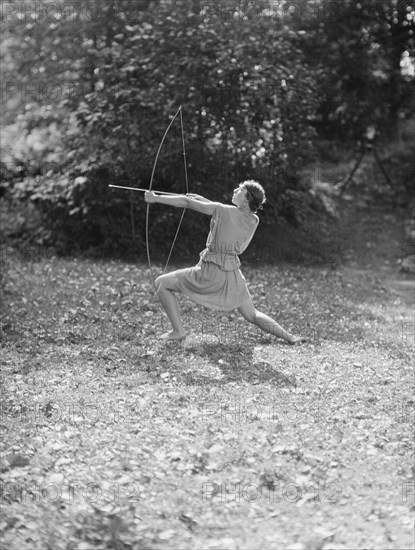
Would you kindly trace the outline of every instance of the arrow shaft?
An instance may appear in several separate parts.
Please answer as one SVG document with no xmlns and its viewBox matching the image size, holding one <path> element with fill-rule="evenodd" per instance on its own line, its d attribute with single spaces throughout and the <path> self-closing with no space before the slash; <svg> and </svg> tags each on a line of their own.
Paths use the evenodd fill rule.
<svg viewBox="0 0 415 550">
<path fill-rule="evenodd" d="M 110 184 L 109 187 L 137 191 L 144 192 L 149 191 L 149 189 L 145 189 L 139 188 L 130 187 L 115 185 Z M 168 192 L 158 191 L 154 191 L 152 192 L 161 194 L 170 195 L 175 195 L 175 196 L 179 195 L 183 195 L 183 194 Z"/>
</svg>

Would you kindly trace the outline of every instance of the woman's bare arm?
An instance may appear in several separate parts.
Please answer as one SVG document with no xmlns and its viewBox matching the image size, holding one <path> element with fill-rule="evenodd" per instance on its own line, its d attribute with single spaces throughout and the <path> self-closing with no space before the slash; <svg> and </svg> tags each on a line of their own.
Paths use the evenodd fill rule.
<svg viewBox="0 0 415 550">
<path fill-rule="evenodd" d="M 191 193 L 187 193 L 186 196 L 190 198 L 198 200 L 198 201 L 207 203 L 211 202 L 213 202 L 208 199 L 200 195 Z"/>
<path fill-rule="evenodd" d="M 173 196 L 156 195 L 155 193 L 147 191 L 145 194 L 145 201 L 151 204 L 158 203 L 180 208 L 188 208 L 207 215 L 212 215 L 215 209 L 219 203 L 215 202 L 203 202 L 200 200 L 184 195 Z"/>
</svg>

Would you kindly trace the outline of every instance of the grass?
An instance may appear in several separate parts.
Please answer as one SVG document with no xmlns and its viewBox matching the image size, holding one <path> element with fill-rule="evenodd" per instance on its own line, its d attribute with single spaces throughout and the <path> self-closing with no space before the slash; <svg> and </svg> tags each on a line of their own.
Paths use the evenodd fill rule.
<svg viewBox="0 0 415 550">
<path fill-rule="evenodd" d="M 384 262 L 378 243 L 384 235 L 379 231 L 370 248 L 356 251 L 356 262 L 333 270 L 324 266 L 270 265 L 243 269 L 258 308 L 275 316 L 285 328 L 309 336 L 309 344 L 293 348 L 259 331 L 231 313 L 215 313 L 181 299 L 183 316 L 190 335 L 184 344 L 162 344 L 156 337 L 169 328 L 152 290 L 146 266 L 107 261 L 67 260 L 50 257 L 28 260 L 10 252 L 3 260 L 4 275 L 2 331 L 3 397 L 1 464 L 2 474 L 2 548 L 9 550 L 172 549 L 317 549 L 413 549 L 414 468 L 412 431 L 414 326 L 411 299 L 412 281 Z M 392 239 L 390 226 L 384 228 L 386 237 Z M 381 218 L 374 220 L 375 226 L 385 227 Z M 363 266 L 370 253 L 374 263 Z"/>
</svg>

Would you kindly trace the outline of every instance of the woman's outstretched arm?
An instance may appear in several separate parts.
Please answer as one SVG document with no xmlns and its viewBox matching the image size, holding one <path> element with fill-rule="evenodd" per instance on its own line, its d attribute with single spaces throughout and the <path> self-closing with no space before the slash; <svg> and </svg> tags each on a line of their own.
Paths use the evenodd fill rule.
<svg viewBox="0 0 415 550">
<path fill-rule="evenodd" d="M 188 208 L 207 215 L 212 215 L 215 209 L 219 203 L 215 202 L 203 202 L 200 200 L 185 195 L 171 196 L 157 195 L 153 192 L 147 191 L 145 194 L 145 201 L 151 204 L 158 203 L 180 208 Z"/>
<path fill-rule="evenodd" d="M 187 193 L 186 196 L 190 198 L 195 199 L 202 202 L 208 203 L 212 202 L 212 201 L 200 195 L 191 193 Z"/>
</svg>

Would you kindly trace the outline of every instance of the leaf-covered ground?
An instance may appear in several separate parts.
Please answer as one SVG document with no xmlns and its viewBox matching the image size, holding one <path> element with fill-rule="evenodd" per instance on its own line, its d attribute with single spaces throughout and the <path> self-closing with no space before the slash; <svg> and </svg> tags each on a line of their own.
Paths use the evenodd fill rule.
<svg viewBox="0 0 415 550">
<path fill-rule="evenodd" d="M 244 272 L 258 308 L 275 316 L 285 328 L 309 336 L 309 343 L 293 348 L 259 331 L 233 314 L 215 313 L 181 299 L 182 311 L 189 336 L 185 343 L 162 344 L 157 338 L 168 326 L 149 282 L 146 266 L 118 262 L 39 258 L 35 261 L 9 249 L 3 256 L 2 370 L 3 398 L 1 425 L 2 548 L 9 550 L 176 549 L 406 549 L 413 548 L 414 474 L 413 449 L 413 354 L 414 348 L 413 281 L 396 271 L 397 247 L 383 247 L 400 236 L 391 230 L 398 218 L 378 212 L 375 220 L 368 218 L 374 234 L 357 237 L 347 265 L 334 270 L 329 267 L 285 265 L 245 266 Z"/>
</svg>

